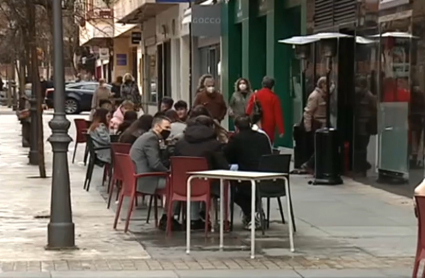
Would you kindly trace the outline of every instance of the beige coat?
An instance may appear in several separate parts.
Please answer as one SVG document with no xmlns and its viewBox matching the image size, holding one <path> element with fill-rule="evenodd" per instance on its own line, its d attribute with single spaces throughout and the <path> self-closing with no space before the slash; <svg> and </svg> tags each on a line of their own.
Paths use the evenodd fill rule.
<svg viewBox="0 0 425 278">
<path fill-rule="evenodd" d="M 99 106 L 101 100 L 109 100 L 112 98 L 112 94 L 108 88 L 104 87 L 98 87 L 94 93 L 92 98 L 91 107 L 91 113 L 89 119 L 92 120 L 93 118 L 93 116 L 97 108 L 99 108 L 100 104 Z"/>
<path fill-rule="evenodd" d="M 326 95 L 320 88 L 316 88 L 310 95 L 307 101 L 307 104 L 304 110 L 304 125 L 307 132 L 314 131 L 314 128 L 318 128 L 316 124 L 321 124 L 323 127 L 326 123 Z"/>
</svg>

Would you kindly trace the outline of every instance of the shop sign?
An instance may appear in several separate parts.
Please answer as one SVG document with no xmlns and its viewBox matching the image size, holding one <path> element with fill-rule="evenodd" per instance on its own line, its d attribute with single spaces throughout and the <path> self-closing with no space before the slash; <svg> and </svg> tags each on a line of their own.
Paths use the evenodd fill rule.
<svg viewBox="0 0 425 278">
<path fill-rule="evenodd" d="M 221 37 L 221 4 L 216 4 L 214 5 L 196 5 L 192 7 L 191 15 L 192 19 L 191 23 L 192 25 L 192 35 L 199 37 Z"/>
<path fill-rule="evenodd" d="M 411 3 L 410 2 L 410 0 L 379 0 L 379 9 L 381 10 L 391 8 L 393 8 L 402 5 Z"/>
<path fill-rule="evenodd" d="M 109 53 L 109 48 L 99 48 L 99 59 L 103 61 L 108 61 L 110 56 Z"/>
<path fill-rule="evenodd" d="M 131 32 L 131 44 L 136 45 L 140 44 L 140 43 L 142 39 L 142 33 L 140 32 Z"/>
<path fill-rule="evenodd" d="M 119 66 L 127 66 L 127 54 L 116 54 L 116 65 Z"/>
</svg>

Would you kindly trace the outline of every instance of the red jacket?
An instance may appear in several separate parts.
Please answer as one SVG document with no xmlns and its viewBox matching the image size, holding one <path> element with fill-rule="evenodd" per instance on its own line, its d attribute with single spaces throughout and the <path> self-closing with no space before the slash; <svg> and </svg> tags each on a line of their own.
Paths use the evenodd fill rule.
<svg viewBox="0 0 425 278">
<path fill-rule="evenodd" d="M 262 128 L 267 134 L 272 142 L 274 141 L 274 137 L 276 129 L 278 129 L 280 135 L 284 133 L 284 125 L 282 111 L 281 107 L 280 100 L 276 94 L 269 89 L 263 88 L 256 93 L 252 95 L 250 99 L 246 110 L 247 114 L 251 114 L 254 105 L 255 97 L 260 102 L 262 109 L 262 113 L 263 113 L 261 122 Z"/>
</svg>

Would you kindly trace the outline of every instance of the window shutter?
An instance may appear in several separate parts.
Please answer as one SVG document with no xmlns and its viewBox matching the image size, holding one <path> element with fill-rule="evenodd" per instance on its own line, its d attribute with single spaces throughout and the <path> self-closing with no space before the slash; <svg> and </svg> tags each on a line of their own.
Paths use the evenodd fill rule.
<svg viewBox="0 0 425 278">
<path fill-rule="evenodd" d="M 315 17 L 314 15 L 315 28 L 322 28 L 330 26 L 339 25 L 357 21 L 356 20 L 357 0 L 316 0 L 315 3 Z"/>
</svg>

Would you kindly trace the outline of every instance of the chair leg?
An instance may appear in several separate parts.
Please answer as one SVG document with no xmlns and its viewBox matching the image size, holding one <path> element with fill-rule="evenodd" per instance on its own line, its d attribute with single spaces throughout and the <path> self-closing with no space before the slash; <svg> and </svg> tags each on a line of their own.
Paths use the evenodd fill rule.
<svg viewBox="0 0 425 278">
<path fill-rule="evenodd" d="M 135 201 L 135 206 L 138 207 L 138 197 L 136 194 Z"/>
<path fill-rule="evenodd" d="M 109 193 L 108 200 L 107 209 L 111 208 L 110 207 L 112 197 L 115 187 L 116 181 L 114 178 L 110 184 L 109 190 L 108 193 Z"/>
<path fill-rule="evenodd" d="M 153 199 L 153 195 L 150 196 L 148 211 L 146 223 L 149 223 L 151 211 Z"/>
<path fill-rule="evenodd" d="M 89 170 L 88 176 L 89 174 L 88 178 L 88 182 L 86 187 L 86 191 L 88 192 L 90 187 L 92 177 L 94 169 L 95 166 L 94 161 L 89 161 L 88 172 Z"/>
<path fill-rule="evenodd" d="M 72 163 L 73 165 L 74 163 L 76 154 L 78 143 L 77 141 L 76 141 L 73 154 Z"/>
<path fill-rule="evenodd" d="M 228 182 L 224 187 L 225 192 L 224 193 L 224 210 L 225 208 L 224 215 L 225 226 L 224 227 L 225 231 L 229 231 L 229 195 L 229 187 Z"/>
<path fill-rule="evenodd" d="M 267 198 L 266 201 L 267 202 L 266 205 L 266 214 L 267 212 L 266 219 L 266 228 L 269 229 L 270 225 L 270 198 Z"/>
<path fill-rule="evenodd" d="M 230 205 L 230 231 L 233 231 L 234 217 L 234 198 L 235 192 L 232 186 L 229 188 L 231 188 Z"/>
<path fill-rule="evenodd" d="M 120 212 L 122 207 L 124 196 L 122 195 L 120 195 L 119 201 L 115 217 L 113 228 L 116 229 L 118 221 L 120 216 Z"/>
<path fill-rule="evenodd" d="M 208 212 L 210 211 L 211 202 L 211 198 L 208 197 L 205 203 L 206 205 L 206 212 L 207 212 L 205 216 L 205 232 L 204 230 L 205 235 L 204 235 L 206 239 L 208 236 L 209 228 L 209 224 L 210 216 Z"/>
<path fill-rule="evenodd" d="M 155 224 L 156 229 L 158 226 L 158 197 L 156 194 L 154 197 L 154 210 Z"/>
<path fill-rule="evenodd" d="M 122 188 L 122 181 L 117 181 L 116 184 L 117 189 L 116 200 L 117 201 Z"/>
<path fill-rule="evenodd" d="M 108 175 L 108 171 L 109 167 L 108 164 L 105 164 L 103 171 L 102 184 L 103 187 L 104 185 L 104 184 Z"/>
<path fill-rule="evenodd" d="M 265 218 L 262 206 L 262 197 L 258 194 L 258 198 L 257 211 L 259 212 L 260 216 L 260 221 L 262 232 L 263 237 L 265 234 Z M 255 225 L 255 223 L 251 223 L 254 225 Z M 258 193 L 258 191 L 256 192 Z"/>
<path fill-rule="evenodd" d="M 281 200 L 278 196 L 277 200 L 278 204 L 281 217 L 283 225 L 284 223 L 285 225 L 285 220 L 283 211 L 283 207 L 281 201 Z"/>
<path fill-rule="evenodd" d="M 165 205 L 168 205 L 167 212 L 166 230 L 166 232 L 167 236 L 171 236 L 172 232 L 172 225 L 173 213 L 172 209 L 173 205 L 173 201 L 170 199 L 166 202 L 169 203 Z M 191 231 L 186 231 L 189 232 Z"/>
<path fill-rule="evenodd" d="M 86 144 L 84 156 L 84 164 L 85 166 L 89 155 L 89 152 L 87 142 Z"/>
<path fill-rule="evenodd" d="M 128 231 L 128 229 L 130 221 L 134 206 L 136 195 L 137 194 L 133 193 L 130 200 L 130 204 L 129 207 L 126 221 L 124 231 L 126 234 Z"/>
<path fill-rule="evenodd" d="M 87 184 L 89 179 L 90 167 L 90 163 L 86 170 L 86 175 L 84 183 L 83 189 L 86 190 Z"/>
</svg>

